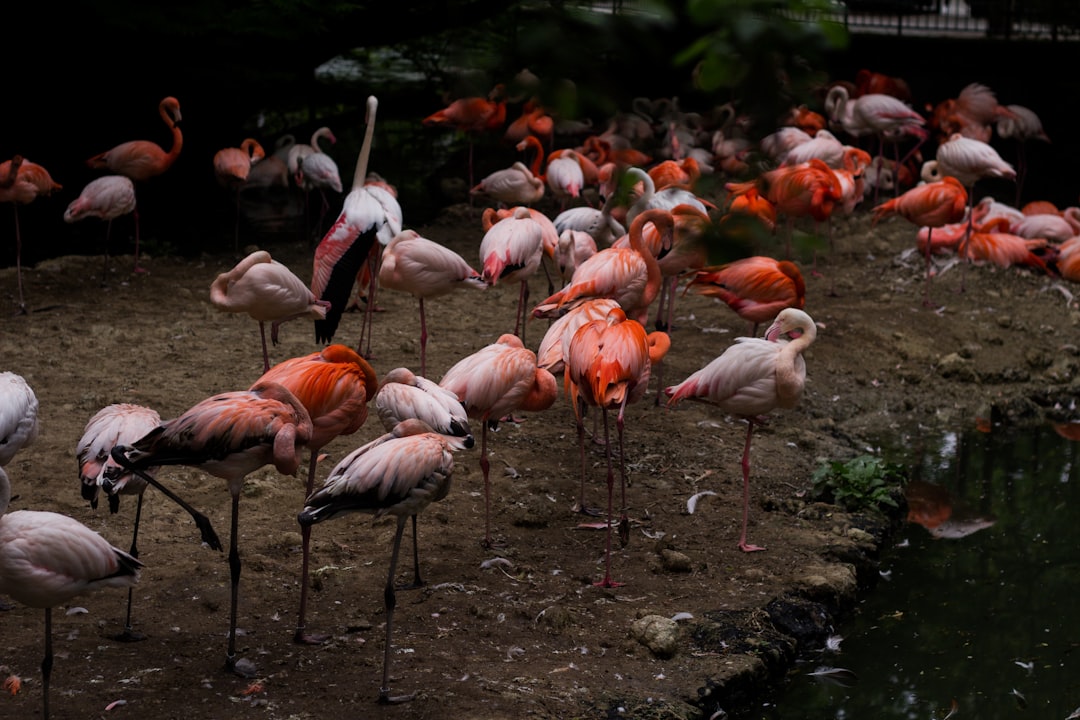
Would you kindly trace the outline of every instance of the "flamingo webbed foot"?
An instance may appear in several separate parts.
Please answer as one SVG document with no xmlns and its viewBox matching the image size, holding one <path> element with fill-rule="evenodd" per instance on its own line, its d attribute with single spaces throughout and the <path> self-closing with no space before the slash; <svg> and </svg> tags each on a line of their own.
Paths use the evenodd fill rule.
<svg viewBox="0 0 1080 720">
<path fill-rule="evenodd" d="M 293 641 L 296 644 L 314 646 L 322 645 L 331 639 L 332 634 L 314 633 L 309 633 L 304 629 L 298 627 L 294 634 Z"/>
<path fill-rule="evenodd" d="M 752 552 L 763 551 L 767 549 L 763 546 L 759 546 L 747 543 L 746 541 L 741 541 L 738 546 L 741 551 L 748 553 Z"/>
<path fill-rule="evenodd" d="M 144 641 L 148 638 L 145 634 L 134 630 L 130 627 L 126 627 L 123 631 L 112 636 L 112 639 L 119 642 L 139 642 Z"/>
<path fill-rule="evenodd" d="M 391 696 L 389 693 L 389 688 L 381 688 L 377 699 L 377 703 L 382 705 L 399 704 L 412 701 L 417 696 L 415 692 L 405 695 Z"/>
</svg>

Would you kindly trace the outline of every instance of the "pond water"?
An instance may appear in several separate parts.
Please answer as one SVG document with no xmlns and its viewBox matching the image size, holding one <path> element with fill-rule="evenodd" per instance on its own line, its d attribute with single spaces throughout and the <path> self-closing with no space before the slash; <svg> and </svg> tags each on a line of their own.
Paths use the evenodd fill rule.
<svg viewBox="0 0 1080 720">
<path fill-rule="evenodd" d="M 882 581 L 843 627 L 837 628 L 838 650 L 825 650 L 799 664 L 782 694 L 758 713 L 759 717 L 792 719 L 902 718 L 942 720 L 948 716 L 986 720 L 1023 717 L 1063 719 L 1080 717 L 1080 575 L 1080 443 L 1067 437 L 1076 434 L 1074 425 L 1022 431 L 958 434 L 923 439 L 892 460 L 912 467 L 908 520 L 881 561 Z M 854 673 L 816 674 L 822 668 L 839 668 Z"/>
</svg>

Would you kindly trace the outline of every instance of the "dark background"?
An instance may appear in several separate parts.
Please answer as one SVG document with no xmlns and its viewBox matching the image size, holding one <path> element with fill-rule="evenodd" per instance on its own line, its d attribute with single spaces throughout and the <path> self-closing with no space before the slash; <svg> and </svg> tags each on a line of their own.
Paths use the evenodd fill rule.
<svg viewBox="0 0 1080 720">
<path fill-rule="evenodd" d="M 254 136 L 270 151 L 282 132 L 292 132 L 303 143 L 320 124 L 332 127 L 340 141 L 331 149 L 348 192 L 363 131 L 363 105 L 368 93 L 381 98 L 371 168 L 399 187 L 406 225 L 420 225 L 451 200 L 440 191 L 441 178 L 464 175 L 466 145 L 448 132 L 422 127 L 419 120 L 458 96 L 486 93 L 495 82 L 507 82 L 525 66 L 549 83 L 569 76 L 578 86 L 575 116 L 592 118 L 598 133 L 616 110 L 629 110 L 633 97 L 678 97 L 681 109 L 706 111 L 729 100 L 802 100 L 820 110 L 820 97 L 805 85 L 785 94 L 769 86 L 775 68 L 798 55 L 818 80 L 851 80 L 861 67 L 907 79 L 919 110 L 957 94 L 971 81 L 991 86 L 1002 104 L 1024 104 L 1039 113 L 1053 145 L 1031 144 L 1024 199 L 1048 199 L 1061 206 L 1078 203 L 1071 163 L 1078 150 L 1072 132 L 1072 101 L 1078 88 L 1074 70 L 1080 57 L 1074 43 L 852 35 L 844 49 L 811 46 L 802 38 L 772 31 L 747 43 L 767 61 L 745 58 L 751 74 L 728 86 L 703 92 L 692 80 L 692 64 L 675 59 L 715 28 L 676 10 L 659 23 L 626 11 L 589 22 L 567 13 L 561 3 L 533 5 L 484 2 L 398 3 L 403 7 L 357 3 L 307 5 L 293 2 L 197 3 L 166 9 L 146 3 L 102 2 L 62 11 L 40 2 L 11 30 L 5 111 L 0 117 L 0 160 L 19 154 L 46 167 L 63 190 L 19 209 L 24 265 L 64 253 L 100 254 L 105 230 L 96 219 L 68 225 L 61 220 L 65 207 L 98 172 L 85 167 L 86 159 L 129 139 L 150 139 L 168 148 L 170 138 L 157 113 L 157 103 L 168 94 L 181 100 L 184 149 L 171 170 L 137 188 L 144 249 L 185 254 L 232 249 L 235 199 L 215 183 L 211 163 L 215 151 Z M 414 66 L 417 78 L 406 83 L 379 79 L 379 57 L 368 55 L 372 74 L 346 83 L 315 79 L 315 68 L 336 55 L 396 47 Z M 519 159 L 515 150 L 497 138 L 482 138 L 477 148 L 476 178 Z M 14 264 L 14 220 L 10 207 L 0 209 L 0 267 Z M 112 252 L 130 252 L 131 221 L 115 221 Z M 1014 186 L 988 183 L 978 191 L 1012 202 Z M 1016 160 L 1014 143 L 994 140 L 1003 158 Z M 766 119 L 753 128 L 760 137 L 776 128 Z M 331 196 L 330 216 L 340 211 L 342 196 Z M 272 242 L 245 228 L 246 241 Z M 510 105 L 508 122 L 520 113 L 520 104 Z"/>
</svg>

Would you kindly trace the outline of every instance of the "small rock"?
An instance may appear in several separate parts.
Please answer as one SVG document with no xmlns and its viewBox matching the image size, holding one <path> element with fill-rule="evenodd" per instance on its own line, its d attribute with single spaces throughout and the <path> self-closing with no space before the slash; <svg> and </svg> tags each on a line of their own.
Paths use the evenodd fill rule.
<svg viewBox="0 0 1080 720">
<path fill-rule="evenodd" d="M 656 656 L 662 658 L 669 658 L 674 656 L 677 650 L 679 642 L 679 630 L 677 622 L 669 618 L 657 615 L 648 615 L 632 623 L 630 633 L 632 638 L 647 648 Z"/>
<path fill-rule="evenodd" d="M 692 567 L 692 562 L 689 556 L 684 553 L 670 549 L 665 549 L 660 552 L 661 561 L 664 570 L 671 572 L 689 572 Z"/>
</svg>

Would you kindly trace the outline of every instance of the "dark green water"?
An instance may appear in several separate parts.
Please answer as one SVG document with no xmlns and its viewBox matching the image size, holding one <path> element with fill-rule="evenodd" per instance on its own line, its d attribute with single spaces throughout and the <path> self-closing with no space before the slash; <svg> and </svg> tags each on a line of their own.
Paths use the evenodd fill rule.
<svg viewBox="0 0 1080 720">
<path fill-rule="evenodd" d="M 926 525 L 908 522 L 882 560 L 883 580 L 850 621 L 836 632 L 843 638 L 837 653 L 826 650 L 799 666 L 776 703 L 761 707 L 759 717 L 807 720 L 885 718 L 943 720 L 955 706 L 954 719 L 1034 718 L 1064 720 L 1080 706 L 1080 445 L 1047 428 L 1017 432 L 974 433 L 925 439 L 903 459 L 914 468 L 911 506 Z M 808 674 L 824 666 L 854 671 L 858 680 L 846 688 Z"/>
</svg>

